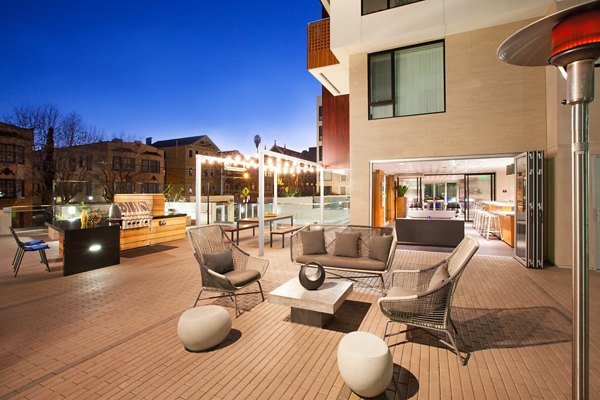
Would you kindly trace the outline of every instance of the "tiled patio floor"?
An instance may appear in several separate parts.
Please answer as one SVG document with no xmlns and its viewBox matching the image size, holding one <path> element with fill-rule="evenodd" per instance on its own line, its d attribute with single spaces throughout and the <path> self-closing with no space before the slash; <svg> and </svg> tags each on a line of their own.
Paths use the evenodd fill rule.
<svg viewBox="0 0 600 400">
<path fill-rule="evenodd" d="M 260 302 L 260 296 L 244 296 L 241 305 L 247 311 L 233 323 L 233 331 L 227 341 L 214 350 L 202 353 L 188 353 L 178 341 L 176 330 L 179 314 L 193 304 L 199 287 L 199 271 L 186 241 L 173 242 L 164 251 L 121 258 L 121 265 L 62 278 L 59 263 L 52 263 L 52 273 L 46 273 L 33 255 L 27 255 L 17 279 L 10 274 L 14 246 L 9 238 L 1 237 L 0 250 L 4 255 L 0 266 L 0 398 L 56 399 L 119 398 L 295 399 L 356 398 L 338 375 L 336 360 L 337 345 L 345 332 L 361 329 L 381 336 L 386 322 L 376 307 L 377 292 L 358 287 L 326 330 L 290 323 L 288 308 Z M 387 339 L 395 362 L 395 378 L 385 394 L 385 398 L 452 399 L 549 399 L 570 398 L 571 366 L 570 270 L 551 268 L 539 271 L 526 269 L 508 257 L 476 256 L 465 272 L 456 292 L 453 314 L 459 329 L 459 347 L 472 352 L 467 366 L 461 366 L 455 355 L 419 331 Z M 600 275 L 591 273 L 591 398 L 600 398 L 600 375 L 599 302 Z M 264 281 L 266 293 L 295 275 L 298 269 L 290 263 L 288 249 L 265 248 L 271 263 Z M 446 255 L 441 253 L 397 251 L 395 268 L 427 266 Z M 246 239 L 241 246 L 256 255 L 257 240 Z M 49 258 L 57 256 L 55 242 Z M 228 300 L 219 302 L 230 308 Z"/>
</svg>

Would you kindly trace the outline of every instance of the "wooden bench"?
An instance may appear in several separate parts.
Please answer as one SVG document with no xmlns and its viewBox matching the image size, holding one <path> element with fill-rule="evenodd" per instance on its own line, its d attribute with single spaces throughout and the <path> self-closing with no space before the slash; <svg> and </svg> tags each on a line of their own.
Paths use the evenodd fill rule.
<svg viewBox="0 0 600 400">
<path fill-rule="evenodd" d="M 273 241 L 273 234 L 277 234 L 282 236 L 282 248 L 286 247 L 285 246 L 285 234 L 292 233 L 293 233 L 302 228 L 302 226 L 281 226 L 279 227 L 271 230 L 270 233 L 270 247 L 272 247 Z"/>
<path fill-rule="evenodd" d="M 253 233 L 252 232 L 253 236 L 256 236 L 255 231 L 255 229 L 259 226 L 256 224 L 240 224 L 238 229 L 237 225 L 224 225 L 222 226 L 222 230 L 226 233 L 231 233 L 231 241 L 235 243 L 234 236 L 237 232 L 237 243 L 239 243 L 239 231 L 245 230 L 248 229 L 252 229 Z"/>
</svg>

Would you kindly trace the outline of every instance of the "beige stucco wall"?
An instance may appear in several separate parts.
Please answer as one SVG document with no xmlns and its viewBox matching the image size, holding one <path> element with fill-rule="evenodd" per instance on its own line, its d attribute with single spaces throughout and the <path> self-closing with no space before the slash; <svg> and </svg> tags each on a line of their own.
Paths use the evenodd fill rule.
<svg viewBox="0 0 600 400">
<path fill-rule="evenodd" d="M 499 44 L 517 30 L 526 25 L 530 21 L 525 21 L 446 37 L 446 113 L 368 121 L 367 53 L 350 56 L 350 132 L 351 176 L 349 180 L 351 193 L 351 223 L 364 224 L 369 222 L 369 160 L 424 157 L 505 154 L 546 148 L 546 125 L 545 72 L 543 68 L 523 68 L 507 65 L 499 61 L 496 54 Z"/>
</svg>

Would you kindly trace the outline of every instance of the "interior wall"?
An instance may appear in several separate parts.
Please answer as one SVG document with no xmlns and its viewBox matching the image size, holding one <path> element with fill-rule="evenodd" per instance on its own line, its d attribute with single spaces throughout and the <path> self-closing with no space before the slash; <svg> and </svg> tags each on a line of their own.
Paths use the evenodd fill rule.
<svg viewBox="0 0 600 400">
<path fill-rule="evenodd" d="M 515 174 L 507 175 L 506 167 L 496 169 L 496 201 L 503 202 L 514 203 L 515 197 Z"/>
</svg>

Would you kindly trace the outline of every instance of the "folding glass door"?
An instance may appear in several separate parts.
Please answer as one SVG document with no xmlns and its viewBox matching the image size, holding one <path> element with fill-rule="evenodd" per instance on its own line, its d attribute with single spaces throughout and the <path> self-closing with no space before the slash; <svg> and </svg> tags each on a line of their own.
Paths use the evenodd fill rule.
<svg viewBox="0 0 600 400">
<path fill-rule="evenodd" d="M 515 257 L 529 268 L 544 268 L 544 254 L 543 250 L 544 236 L 544 228 L 543 224 L 544 216 L 543 188 L 544 184 L 544 151 L 534 151 L 521 154 L 515 157 L 515 177 L 516 181 L 515 202 Z"/>
</svg>

